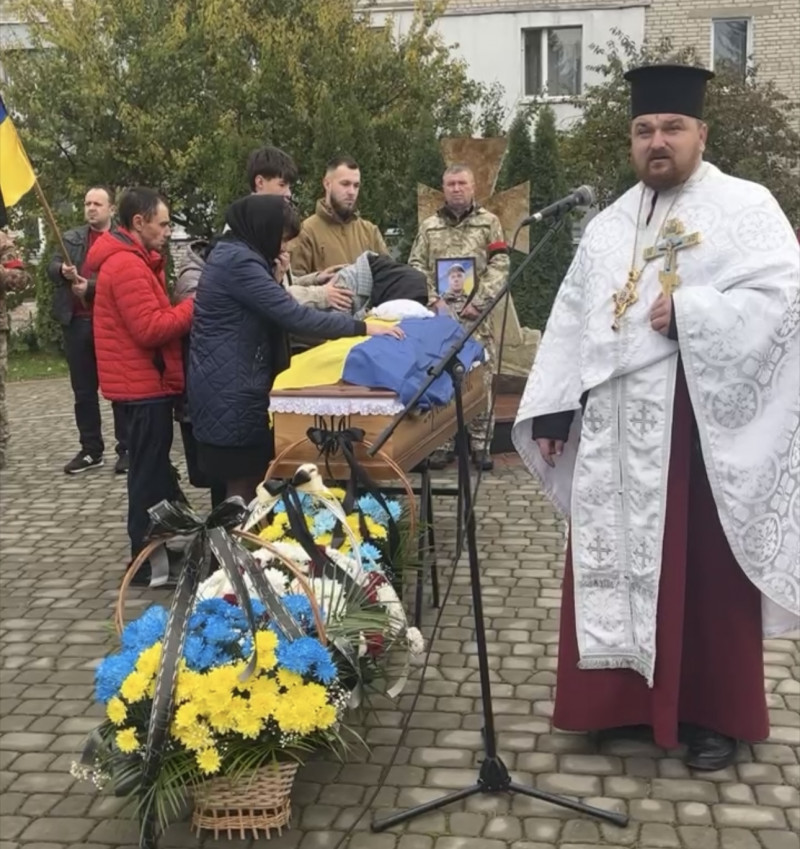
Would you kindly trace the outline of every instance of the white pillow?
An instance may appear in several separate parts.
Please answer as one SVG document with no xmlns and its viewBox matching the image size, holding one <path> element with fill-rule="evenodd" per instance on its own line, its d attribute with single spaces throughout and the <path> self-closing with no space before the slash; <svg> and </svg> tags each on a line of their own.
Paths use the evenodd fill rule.
<svg viewBox="0 0 800 849">
<path fill-rule="evenodd" d="M 431 311 L 421 304 L 415 301 L 408 299 L 394 299 L 396 300 L 387 301 L 377 307 L 372 308 L 367 315 L 386 320 L 393 320 L 407 318 L 423 318 L 434 317 L 435 313 Z"/>
</svg>

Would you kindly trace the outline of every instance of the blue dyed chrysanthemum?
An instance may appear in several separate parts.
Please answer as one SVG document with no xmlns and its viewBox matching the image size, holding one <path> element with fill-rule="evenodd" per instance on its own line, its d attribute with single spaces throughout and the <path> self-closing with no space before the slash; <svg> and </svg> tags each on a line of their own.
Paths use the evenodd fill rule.
<svg viewBox="0 0 800 849">
<path fill-rule="evenodd" d="M 359 548 L 360 555 L 362 559 L 363 566 L 366 571 L 371 571 L 379 567 L 382 555 L 380 551 L 374 544 L 367 542 L 362 542 Z"/>
<path fill-rule="evenodd" d="M 98 701 L 105 704 L 112 698 L 117 695 L 123 682 L 134 669 L 139 653 L 133 650 L 126 650 L 118 654 L 112 654 L 103 659 L 95 671 L 95 696 Z"/>
<path fill-rule="evenodd" d="M 333 531 L 337 520 L 332 512 L 327 510 L 317 513 L 314 517 L 312 534 L 316 537 Z"/>
<path fill-rule="evenodd" d="M 235 642 L 239 637 L 239 633 L 231 627 L 230 623 L 221 617 L 208 617 L 203 628 L 203 638 L 210 642 L 220 644 L 227 644 Z"/>
<path fill-rule="evenodd" d="M 149 608 L 139 617 L 127 625 L 121 634 L 121 642 L 123 649 L 134 651 L 138 654 L 153 645 L 163 637 L 168 617 L 167 611 L 162 607 L 155 605 Z"/>
<path fill-rule="evenodd" d="M 373 495 L 369 494 L 365 494 L 359 498 L 358 503 L 359 507 L 364 514 L 380 524 L 386 524 L 388 520 L 387 512 Z M 391 499 L 386 499 L 386 504 L 389 514 L 394 521 L 397 521 L 400 517 L 402 510 L 401 506 L 397 500 Z"/>
<path fill-rule="evenodd" d="M 305 594 L 286 594 L 281 600 L 284 606 L 296 621 L 302 625 L 307 626 L 311 623 L 313 616 L 311 604 L 308 598 Z"/>
<path fill-rule="evenodd" d="M 276 650 L 276 655 L 279 666 L 302 675 L 309 675 L 324 684 L 329 684 L 336 676 L 337 670 L 329 652 L 316 638 L 305 636 L 292 641 L 280 640 Z"/>
</svg>

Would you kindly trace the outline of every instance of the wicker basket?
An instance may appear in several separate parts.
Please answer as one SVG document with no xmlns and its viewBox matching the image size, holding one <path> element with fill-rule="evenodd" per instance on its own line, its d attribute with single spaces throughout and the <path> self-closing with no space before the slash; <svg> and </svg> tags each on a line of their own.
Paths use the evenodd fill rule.
<svg viewBox="0 0 800 849">
<path fill-rule="evenodd" d="M 201 830 L 212 831 L 215 838 L 225 834 L 229 839 L 238 835 L 242 840 L 248 837 L 269 839 L 275 830 L 280 837 L 283 828 L 289 825 L 291 817 L 291 792 L 298 766 L 297 762 L 283 762 L 259 768 L 255 774 L 236 783 L 225 777 L 212 778 L 198 787 L 194 794 L 195 804 L 191 826 L 196 829 L 199 837 Z"/>
</svg>

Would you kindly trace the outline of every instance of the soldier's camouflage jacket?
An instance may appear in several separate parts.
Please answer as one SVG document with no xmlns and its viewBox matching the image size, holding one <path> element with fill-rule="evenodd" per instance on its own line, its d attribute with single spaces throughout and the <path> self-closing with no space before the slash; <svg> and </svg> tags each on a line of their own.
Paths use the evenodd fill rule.
<svg viewBox="0 0 800 849">
<path fill-rule="evenodd" d="M 0 230 L 0 332 L 7 331 L 10 327 L 5 302 L 5 296 L 7 292 L 18 291 L 26 287 L 29 281 L 28 275 L 24 268 L 21 255 L 12 238 Z"/>
<path fill-rule="evenodd" d="M 498 217 L 481 206 L 474 206 L 458 217 L 445 206 L 422 222 L 407 263 L 426 274 L 431 302 L 439 297 L 436 276 L 436 260 L 449 258 L 474 258 L 477 289 L 469 299 L 471 304 L 480 311 L 505 283 L 509 270 L 509 254 L 502 226 Z"/>
</svg>

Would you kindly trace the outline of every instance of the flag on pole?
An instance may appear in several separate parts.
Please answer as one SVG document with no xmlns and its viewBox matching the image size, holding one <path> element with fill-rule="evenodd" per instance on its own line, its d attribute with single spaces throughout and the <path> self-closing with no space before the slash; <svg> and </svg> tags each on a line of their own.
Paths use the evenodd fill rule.
<svg viewBox="0 0 800 849">
<path fill-rule="evenodd" d="M 8 207 L 14 206 L 27 192 L 33 188 L 36 181 L 36 176 L 22 144 L 1 97 L 0 98 L 0 195 L 3 204 Z"/>
</svg>

